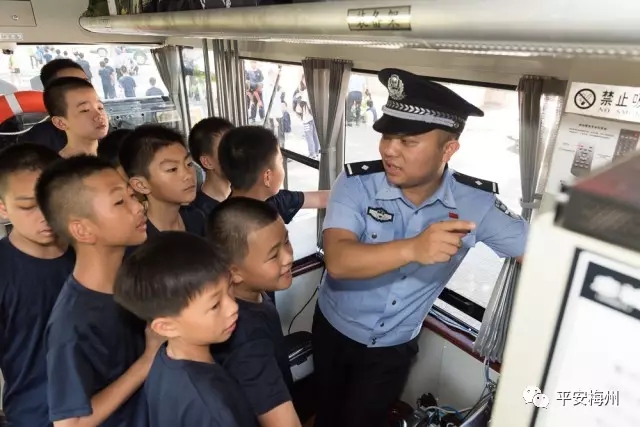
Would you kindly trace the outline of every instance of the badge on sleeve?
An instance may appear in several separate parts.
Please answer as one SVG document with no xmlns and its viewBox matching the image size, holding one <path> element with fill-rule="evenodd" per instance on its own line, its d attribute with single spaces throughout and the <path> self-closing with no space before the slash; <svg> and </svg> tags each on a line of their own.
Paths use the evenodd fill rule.
<svg viewBox="0 0 640 427">
<path fill-rule="evenodd" d="M 379 207 L 377 208 L 372 207 L 368 207 L 367 214 L 375 220 L 382 223 L 387 222 L 392 222 L 394 215 L 388 212 L 384 209 Z"/>
<path fill-rule="evenodd" d="M 510 217 L 516 219 L 520 219 L 519 215 L 516 214 L 510 210 L 508 208 L 504 203 L 497 198 L 495 200 L 495 207 L 502 212 Z"/>
</svg>

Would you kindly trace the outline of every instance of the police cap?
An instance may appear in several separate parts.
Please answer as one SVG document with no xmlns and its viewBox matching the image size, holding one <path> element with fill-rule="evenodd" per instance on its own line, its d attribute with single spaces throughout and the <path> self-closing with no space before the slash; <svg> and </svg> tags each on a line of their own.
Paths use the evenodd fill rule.
<svg viewBox="0 0 640 427">
<path fill-rule="evenodd" d="M 395 135 L 416 135 L 439 129 L 457 134 L 461 133 L 469 116 L 484 116 L 483 112 L 451 90 L 440 84 L 434 82 L 425 77 L 416 75 L 409 72 L 397 69 L 388 68 L 381 70 L 378 74 L 379 81 L 386 86 L 389 93 L 388 101 L 382 109 L 383 114 L 373 125 L 374 130 L 380 133 Z"/>
</svg>

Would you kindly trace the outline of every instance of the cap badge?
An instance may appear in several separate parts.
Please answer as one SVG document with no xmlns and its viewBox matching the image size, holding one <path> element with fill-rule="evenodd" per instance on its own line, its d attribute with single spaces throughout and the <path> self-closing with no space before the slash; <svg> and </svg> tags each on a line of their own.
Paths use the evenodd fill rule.
<svg viewBox="0 0 640 427">
<path fill-rule="evenodd" d="M 393 99 L 397 101 L 404 99 L 407 96 L 404 92 L 404 85 L 402 81 L 398 75 L 392 74 L 388 80 L 387 87 L 389 92 L 389 96 Z"/>
</svg>

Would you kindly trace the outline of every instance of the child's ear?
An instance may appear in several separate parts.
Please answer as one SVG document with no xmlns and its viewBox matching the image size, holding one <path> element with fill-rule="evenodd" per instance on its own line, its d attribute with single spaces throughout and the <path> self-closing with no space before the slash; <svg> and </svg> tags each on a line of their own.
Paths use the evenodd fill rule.
<svg viewBox="0 0 640 427">
<path fill-rule="evenodd" d="M 155 333 L 163 337 L 170 338 L 174 338 L 180 336 L 179 330 L 179 326 L 175 320 L 175 319 L 167 317 L 159 317 L 161 318 L 154 319 L 149 326 Z"/>
<path fill-rule="evenodd" d="M 57 116 L 52 116 L 51 121 L 54 125 L 57 128 L 63 131 L 65 131 L 69 128 L 66 122 L 63 117 Z"/>
<path fill-rule="evenodd" d="M 148 182 L 146 178 L 139 176 L 135 176 L 128 179 L 131 186 L 135 192 L 141 194 L 146 195 L 150 194 L 150 187 Z"/>
<path fill-rule="evenodd" d="M 209 156 L 205 155 L 201 155 L 199 159 L 200 163 L 204 169 L 208 170 L 212 170 L 214 168 L 214 164 L 213 159 Z"/>
<path fill-rule="evenodd" d="M 271 169 L 267 169 L 263 172 L 262 177 L 263 185 L 268 188 L 270 188 L 272 184 L 273 178 L 273 172 Z"/>
<path fill-rule="evenodd" d="M 2 200 L 0 200 L 0 218 L 5 219 L 3 220 L 8 220 L 8 213 L 6 207 L 6 206 Z"/>
<path fill-rule="evenodd" d="M 230 277 L 231 285 L 241 283 L 243 282 L 243 278 L 242 269 L 240 266 L 233 264 L 230 268 Z"/>
<path fill-rule="evenodd" d="M 97 231 L 96 227 L 90 220 L 83 218 L 70 218 L 68 226 L 68 232 L 72 238 L 76 241 L 80 243 L 87 244 L 94 244 L 97 239 Z"/>
</svg>

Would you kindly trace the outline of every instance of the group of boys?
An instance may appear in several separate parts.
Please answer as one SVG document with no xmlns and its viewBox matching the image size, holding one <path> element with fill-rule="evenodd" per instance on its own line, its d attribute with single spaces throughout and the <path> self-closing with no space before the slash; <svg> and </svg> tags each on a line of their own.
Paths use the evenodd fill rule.
<svg viewBox="0 0 640 427">
<path fill-rule="evenodd" d="M 108 131 L 108 119 L 97 93 L 73 63 L 51 62 L 43 67 L 44 99 L 51 118 L 49 126 L 65 133 L 66 145 L 56 147 L 44 140 L 25 141 L 0 151 L 0 216 L 12 223 L 12 232 L 0 242 L 0 365 L 5 381 L 3 409 L 11 427 L 58 426 L 143 426 L 162 427 L 225 426 L 300 427 L 291 396 L 292 380 L 278 313 L 268 292 L 286 289 L 292 284 L 292 249 L 285 226 L 301 208 L 324 208 L 328 193 L 280 191 L 284 175 L 278 139 L 269 131 L 259 127 L 236 127 L 225 119 L 208 118 L 194 126 L 187 144 L 179 132 L 157 125 L 143 125 L 133 130 Z M 197 189 L 195 161 L 205 172 L 204 184 Z"/>
</svg>

